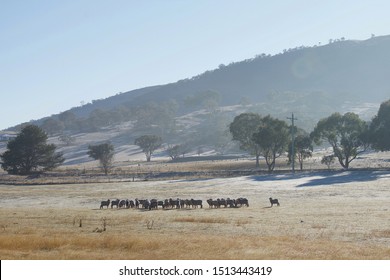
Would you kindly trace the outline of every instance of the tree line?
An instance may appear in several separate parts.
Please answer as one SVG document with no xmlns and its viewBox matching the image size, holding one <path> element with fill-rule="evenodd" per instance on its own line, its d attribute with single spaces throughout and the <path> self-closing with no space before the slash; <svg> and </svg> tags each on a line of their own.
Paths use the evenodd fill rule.
<svg viewBox="0 0 390 280">
<path fill-rule="evenodd" d="M 295 126 L 288 125 L 286 121 L 271 117 L 270 115 L 262 116 L 256 113 L 243 113 L 235 117 L 228 127 L 233 140 L 238 142 L 241 150 L 255 156 L 257 168 L 259 166 L 260 156 L 264 158 L 269 171 L 274 171 L 276 159 L 287 153 L 290 164 L 297 161 L 302 170 L 304 160 L 312 156 L 313 145 L 320 145 L 324 142 L 332 148 L 332 154 L 325 155 L 322 162 L 329 165 L 335 158 L 344 169 L 350 168 L 350 163 L 369 148 L 379 151 L 390 151 L 390 99 L 381 104 L 377 114 L 370 122 L 363 121 L 357 114 L 351 112 L 343 114 L 335 113 L 319 121 L 312 132 L 308 133 Z M 11 174 L 27 174 L 51 170 L 64 163 L 63 153 L 57 152 L 55 144 L 47 144 L 48 136 L 42 128 L 34 125 L 28 125 L 21 130 L 17 137 L 7 142 L 7 150 L 0 155 L 2 169 Z M 99 161 L 103 170 L 107 175 L 113 165 L 114 147 L 110 142 L 97 145 L 89 145 L 87 154 L 92 158 Z M 147 162 L 151 160 L 152 155 L 163 143 L 162 137 L 156 135 L 148 134 L 136 138 L 134 142 L 145 154 Z M 186 153 L 187 148 L 179 144 L 168 147 L 168 154 L 173 159 L 177 158 L 179 154 Z M 291 134 L 297 136 L 292 139 Z"/>
<path fill-rule="evenodd" d="M 76 133 L 83 132 L 93 132 L 109 126 L 120 124 L 124 122 L 132 121 L 139 130 L 150 129 L 156 125 L 167 133 L 174 129 L 175 124 L 175 120 L 178 110 L 184 111 L 187 109 L 205 109 L 211 111 L 218 107 L 221 97 L 219 93 L 211 90 L 197 92 L 196 94 L 186 96 L 182 102 L 178 102 L 175 98 L 159 103 L 152 101 L 145 102 L 144 104 L 135 105 L 130 102 L 125 103 L 111 109 L 96 108 L 86 116 L 77 116 L 73 111 L 69 110 L 47 118 L 42 121 L 40 125 L 49 135 L 64 134 L 64 132 Z"/>
<path fill-rule="evenodd" d="M 390 99 L 381 104 L 377 115 L 369 122 L 362 121 L 357 114 L 349 112 L 343 115 L 339 113 L 334 113 L 328 117 L 321 119 L 317 124 L 312 132 L 308 133 L 296 127 L 289 126 L 285 121 L 276 119 L 269 116 L 262 117 L 258 114 L 252 113 L 244 113 L 237 116 L 231 124 L 229 128 L 234 140 L 240 142 L 240 148 L 250 153 L 256 157 L 256 166 L 259 166 L 259 157 L 263 156 L 270 172 L 275 168 L 275 159 L 287 152 L 289 161 L 297 159 L 302 170 L 304 159 L 311 157 L 313 149 L 313 144 L 320 145 L 324 142 L 332 148 L 332 154 L 324 156 L 322 160 L 323 164 L 329 164 L 333 159 L 337 159 L 339 163 L 344 169 L 348 169 L 352 161 L 356 159 L 358 155 L 364 152 L 369 148 L 379 151 L 386 151 L 390 150 Z M 292 143 L 292 131 L 297 136 Z"/>
</svg>

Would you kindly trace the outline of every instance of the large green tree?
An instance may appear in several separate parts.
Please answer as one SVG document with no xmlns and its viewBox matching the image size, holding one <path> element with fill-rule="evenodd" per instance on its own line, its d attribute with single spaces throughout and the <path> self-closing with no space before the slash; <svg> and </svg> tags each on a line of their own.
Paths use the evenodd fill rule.
<svg viewBox="0 0 390 280">
<path fill-rule="evenodd" d="M 378 113 L 373 119 L 370 126 L 370 141 L 373 147 L 377 150 L 385 151 L 386 150 L 390 150 L 390 100 L 383 102 L 380 106 Z"/>
<path fill-rule="evenodd" d="M 260 154 L 264 156 L 269 172 L 273 171 L 275 166 L 276 160 L 279 157 L 285 152 L 290 138 L 289 128 L 286 122 L 273 118 L 269 115 L 261 119 L 261 124 L 253 135 L 253 141 L 257 144 L 260 149 Z"/>
<path fill-rule="evenodd" d="M 260 147 L 253 138 L 253 134 L 257 131 L 261 123 L 262 119 L 260 115 L 255 113 L 242 113 L 234 118 L 233 122 L 229 126 L 230 133 L 232 134 L 233 140 L 240 142 L 240 149 L 248 152 L 256 157 L 256 167 L 259 167 L 259 158 L 261 154 L 261 150 Z"/>
<path fill-rule="evenodd" d="M 0 155 L 1 161 L 1 167 L 10 174 L 26 175 L 31 173 L 51 170 L 63 163 L 64 159 L 62 153 L 55 152 L 56 148 L 55 144 L 47 144 L 48 136 L 42 129 L 34 125 L 28 125 L 23 128 L 16 138 L 9 141 L 7 145 L 7 149 L 4 153 Z"/>
<path fill-rule="evenodd" d="M 105 144 L 93 145 L 89 145 L 87 154 L 96 160 L 99 160 L 101 166 L 106 176 L 112 168 L 113 167 L 114 147 L 112 144 L 108 143 L 103 143 Z"/>
<path fill-rule="evenodd" d="M 335 113 L 330 116 L 319 121 L 311 134 L 311 136 L 316 144 L 321 144 L 323 140 L 327 141 L 332 147 L 334 155 L 338 160 L 340 164 L 343 168 L 348 169 L 350 164 L 357 156 L 365 151 L 368 147 L 367 134 L 367 124 L 362 120 L 361 120 L 357 114 L 349 112 L 343 115 L 339 113 Z"/>
<path fill-rule="evenodd" d="M 162 141 L 161 137 L 154 135 L 144 135 L 135 139 L 135 145 L 139 146 L 145 154 L 146 156 L 147 162 L 151 162 L 151 157 L 154 151 L 160 147 L 161 147 L 162 143 Z"/>
</svg>

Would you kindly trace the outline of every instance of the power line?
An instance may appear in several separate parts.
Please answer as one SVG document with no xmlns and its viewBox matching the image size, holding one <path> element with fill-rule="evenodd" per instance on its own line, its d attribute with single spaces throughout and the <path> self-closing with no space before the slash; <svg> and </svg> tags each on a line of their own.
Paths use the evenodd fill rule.
<svg viewBox="0 0 390 280">
<path fill-rule="evenodd" d="M 294 148 L 295 144 L 294 131 L 294 121 L 299 119 L 294 118 L 294 114 L 293 112 L 291 118 L 289 117 L 286 118 L 290 120 L 291 120 L 292 124 L 291 129 L 291 136 L 292 140 L 291 142 L 292 148 L 291 146 L 292 152 L 292 172 L 295 173 L 295 153 Z"/>
</svg>

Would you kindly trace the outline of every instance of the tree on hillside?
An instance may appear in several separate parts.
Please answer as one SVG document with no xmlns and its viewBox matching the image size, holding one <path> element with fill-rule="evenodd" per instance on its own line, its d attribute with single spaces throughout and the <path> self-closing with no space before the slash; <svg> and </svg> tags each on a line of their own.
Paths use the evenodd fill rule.
<svg viewBox="0 0 390 280">
<path fill-rule="evenodd" d="M 295 159 L 297 159 L 300 166 L 300 170 L 303 170 L 303 161 L 307 158 L 311 157 L 313 149 L 312 140 L 309 135 L 299 134 L 295 137 L 294 145 L 295 143 L 294 147 Z M 288 146 L 288 153 L 289 163 L 293 162 L 292 161 L 292 149 L 291 140 Z"/>
<path fill-rule="evenodd" d="M 167 150 L 168 154 L 171 158 L 173 160 L 178 159 L 181 154 L 181 145 L 176 145 L 169 147 Z"/>
<path fill-rule="evenodd" d="M 253 135 L 253 141 L 259 146 L 260 150 L 260 154 L 264 156 L 269 172 L 273 171 L 276 163 L 276 158 L 280 157 L 286 150 L 289 140 L 290 133 L 289 132 L 289 128 L 286 122 L 273 118 L 268 115 L 262 119 L 261 123 L 259 127 Z"/>
<path fill-rule="evenodd" d="M 89 115 L 87 122 L 91 131 L 96 131 L 102 128 L 111 124 L 110 121 L 110 115 L 108 111 L 107 110 L 99 109 L 94 109 Z"/>
<path fill-rule="evenodd" d="M 146 156 L 147 162 L 150 162 L 153 152 L 157 149 L 162 146 L 162 141 L 161 137 L 154 135 L 144 135 L 135 139 L 135 140 L 134 144 L 140 147 L 145 154 Z"/>
<path fill-rule="evenodd" d="M 158 103 L 154 102 L 150 102 L 141 106 L 136 107 L 134 117 L 136 119 L 135 128 L 140 131 L 154 131 L 151 133 L 159 134 L 165 139 L 170 136 L 174 132 L 176 128 L 176 124 L 175 119 L 178 106 L 177 102 L 173 99 L 166 102 Z"/>
<path fill-rule="evenodd" d="M 225 112 L 214 111 L 214 112 L 207 114 L 205 120 L 201 126 L 197 126 L 197 130 L 201 137 L 200 144 L 207 145 L 214 148 L 216 152 L 220 154 L 224 154 L 228 150 L 232 143 L 231 139 L 231 135 L 228 130 L 228 126 L 230 122 L 230 120 L 227 116 Z"/>
<path fill-rule="evenodd" d="M 324 139 L 330 144 L 333 149 L 333 153 L 343 168 L 348 169 L 350 164 L 358 155 L 362 153 L 368 148 L 367 133 L 367 126 L 365 122 L 359 118 L 358 114 L 350 113 L 343 114 L 335 113 L 330 116 L 319 121 L 311 134 L 311 136 L 316 144 L 321 144 Z"/>
<path fill-rule="evenodd" d="M 67 146 L 69 146 L 75 143 L 76 140 L 75 137 L 72 136 L 68 134 L 61 134 L 58 138 L 58 140 L 62 142 Z"/>
<path fill-rule="evenodd" d="M 163 102 L 159 107 L 157 112 L 155 112 L 155 120 L 154 122 L 160 130 L 160 133 L 161 137 L 165 139 L 171 135 L 176 129 L 176 123 L 175 119 L 177 112 L 179 104 L 173 99 L 166 102 Z"/>
<path fill-rule="evenodd" d="M 69 110 L 64 112 L 63 112 L 58 115 L 58 119 L 63 123 L 64 129 L 65 130 L 77 130 L 78 128 L 77 124 L 78 120 L 77 116 L 71 111 Z"/>
<path fill-rule="evenodd" d="M 62 153 L 55 153 L 56 147 L 54 144 L 47 144 L 48 136 L 42 129 L 34 125 L 28 125 L 21 130 L 17 137 L 9 141 L 7 145 L 7 149 L 4 153 L 0 155 L 1 161 L 1 167 L 10 174 L 26 175 L 31 173 L 51 170 L 63 163 L 64 159 Z"/>
<path fill-rule="evenodd" d="M 253 137 L 253 133 L 257 130 L 261 123 L 262 119 L 260 115 L 253 113 L 242 113 L 234 118 L 233 122 L 229 126 L 230 133 L 232 134 L 234 140 L 240 142 L 240 149 L 248 152 L 256 157 L 256 167 L 259 167 L 260 147 L 256 142 Z"/>
<path fill-rule="evenodd" d="M 158 116 L 157 112 L 159 111 L 159 107 L 157 103 L 153 102 L 149 102 L 149 103 L 138 106 L 134 109 L 134 117 L 136 121 L 135 126 L 138 130 L 146 129 L 150 131 L 151 127 L 155 124 L 155 121 Z"/>
<path fill-rule="evenodd" d="M 187 96 L 184 101 L 184 104 L 189 107 L 196 108 L 205 108 L 207 111 L 212 112 L 217 108 L 219 103 L 220 103 L 221 97 L 220 93 L 212 90 L 206 90 L 193 95 Z"/>
<path fill-rule="evenodd" d="M 64 126 L 62 122 L 52 117 L 47 119 L 46 119 L 41 126 L 41 127 L 44 131 L 50 135 L 54 135 L 54 134 L 62 132 L 64 128 Z"/>
<path fill-rule="evenodd" d="M 108 143 L 103 143 L 105 144 L 93 145 L 89 145 L 87 154 L 91 157 L 96 160 L 99 160 L 101 166 L 106 176 L 112 168 L 113 167 L 114 147 L 112 144 Z"/>
<path fill-rule="evenodd" d="M 374 117 L 370 126 L 370 133 L 371 137 L 370 141 L 374 149 L 382 151 L 390 150 L 390 100 L 381 103 L 377 116 Z"/>
</svg>

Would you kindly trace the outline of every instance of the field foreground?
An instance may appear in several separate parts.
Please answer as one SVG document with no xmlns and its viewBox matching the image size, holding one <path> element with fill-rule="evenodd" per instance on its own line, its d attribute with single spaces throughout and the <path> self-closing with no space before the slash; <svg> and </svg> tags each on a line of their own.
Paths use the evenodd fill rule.
<svg viewBox="0 0 390 280">
<path fill-rule="evenodd" d="M 345 172 L 313 172 L 294 174 L 266 175 L 209 179 L 124 182 L 92 184 L 21 186 L 0 185 L 0 259 L 390 259 L 390 171 L 349 171 Z M 167 198 L 203 199 L 203 208 L 143 210 L 137 209 L 99 209 L 100 200 L 113 199 L 156 198 L 160 200 Z M 249 201 L 249 207 L 210 209 L 207 204 L 206 199 L 247 197 Z M 278 198 L 281 205 L 270 207 L 269 197 Z"/>
</svg>

